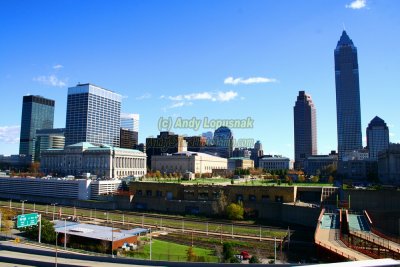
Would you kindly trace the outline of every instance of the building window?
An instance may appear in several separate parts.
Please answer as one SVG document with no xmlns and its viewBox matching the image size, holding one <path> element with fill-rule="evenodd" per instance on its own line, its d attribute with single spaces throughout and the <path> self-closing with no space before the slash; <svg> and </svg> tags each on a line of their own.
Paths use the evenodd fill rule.
<svg viewBox="0 0 400 267">
<path fill-rule="evenodd" d="M 156 192 L 156 196 L 158 197 L 162 197 L 162 191 L 158 190 Z"/>
<path fill-rule="evenodd" d="M 283 201 L 283 196 L 275 196 L 275 202 L 279 202 L 282 203 Z"/>
<path fill-rule="evenodd" d="M 152 190 L 146 190 L 146 195 L 147 197 L 151 197 L 152 195 Z"/>
<path fill-rule="evenodd" d="M 252 202 L 256 201 L 256 196 L 254 195 L 249 195 L 249 201 L 253 201 Z"/>
<path fill-rule="evenodd" d="M 141 196 L 142 196 L 142 190 L 137 190 L 136 193 L 136 195 Z"/>
<path fill-rule="evenodd" d="M 262 195 L 262 202 L 265 202 L 270 200 L 270 199 L 269 195 Z"/>
<path fill-rule="evenodd" d="M 236 200 L 239 201 L 243 201 L 243 195 L 241 194 L 237 194 L 236 196 Z"/>
</svg>

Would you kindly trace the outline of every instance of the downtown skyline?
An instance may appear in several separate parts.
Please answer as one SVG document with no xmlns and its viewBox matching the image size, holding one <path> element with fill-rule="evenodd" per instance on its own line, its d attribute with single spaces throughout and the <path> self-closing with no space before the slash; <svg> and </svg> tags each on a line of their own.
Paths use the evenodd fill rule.
<svg viewBox="0 0 400 267">
<path fill-rule="evenodd" d="M 55 128 L 65 127 L 67 88 L 74 86 L 79 82 L 90 82 L 123 95 L 122 113 L 138 113 L 140 117 L 139 141 L 143 142 L 147 136 L 156 136 L 159 132 L 157 125 L 159 117 L 207 118 L 214 119 L 244 119 L 250 116 L 254 119 L 254 129 L 232 129 L 235 138 L 253 138 L 262 142 L 266 154 L 280 154 L 293 158 L 293 121 L 292 108 L 298 91 L 304 90 L 312 95 L 317 109 L 318 153 L 325 154 L 337 149 L 335 96 L 334 67 L 333 51 L 342 31 L 342 21 L 346 23 L 348 35 L 357 44 L 360 73 L 360 85 L 363 141 L 365 146 L 365 129 L 370 120 L 377 115 L 388 123 L 392 142 L 399 142 L 400 137 L 396 135 L 396 124 L 400 126 L 394 102 L 399 95 L 394 77 L 398 68 L 399 54 L 396 49 L 400 43 L 399 38 L 394 36 L 399 24 L 394 12 L 389 16 L 396 3 L 389 1 L 375 3 L 368 0 L 365 8 L 356 9 L 346 8 L 350 1 L 331 2 L 334 14 L 341 14 L 338 19 L 332 20 L 315 15 L 289 29 L 289 24 L 279 25 L 272 17 L 264 18 L 259 8 L 267 13 L 271 7 L 281 11 L 282 7 L 276 2 L 271 1 L 266 4 L 259 2 L 244 6 L 244 2 L 236 2 L 225 11 L 219 4 L 212 4 L 228 21 L 224 22 L 207 13 L 207 8 L 197 4 L 193 7 L 182 4 L 169 14 L 157 9 L 153 12 L 164 15 L 156 22 L 166 21 L 165 32 L 158 28 L 159 24 L 142 25 L 145 29 L 155 31 L 159 41 L 170 40 L 163 45 L 150 43 L 155 40 L 144 30 L 128 24 L 129 19 L 136 20 L 125 14 L 121 19 L 115 18 L 110 25 L 101 19 L 97 25 L 89 24 L 77 31 L 82 33 L 94 31 L 94 51 L 89 51 L 90 46 L 80 44 L 81 38 L 73 38 L 73 30 L 66 30 L 66 36 L 56 33 L 47 48 L 54 48 L 63 42 L 68 43 L 52 53 L 39 47 L 40 41 L 27 44 L 10 45 L 2 44 L 0 50 L 9 52 L 0 66 L 0 87 L 10 93 L 3 96 L 4 103 L 1 108 L 2 118 L 0 122 L 0 154 L 18 154 L 18 142 L 6 127 L 14 127 L 17 134 L 21 112 L 22 97 L 27 94 L 38 95 L 55 100 Z M 122 22 L 120 31 L 135 28 L 142 42 L 136 43 L 122 32 L 112 33 L 111 26 Z M 102 27 L 106 27 L 106 33 L 119 38 L 118 46 L 100 42 Z M 198 135 L 209 130 L 170 129 L 177 134 Z M 130 6 L 130 11 L 144 10 L 150 13 L 150 5 L 141 4 Z M 237 26 L 240 33 L 249 33 L 242 38 L 231 38 L 233 24 Z M 10 35 L 10 39 L 23 38 L 17 34 L 28 33 L 24 27 L 17 27 L 17 31 Z M 209 23 L 200 24 L 201 15 L 206 20 L 211 17 L 216 24 L 214 31 Z M 177 30 L 167 27 L 178 24 L 186 19 L 190 23 Z M 15 53 L 30 47 L 34 50 L 28 55 L 26 51 L 17 57 Z M 322 8 L 322 3 L 312 2 L 311 10 Z M 82 50 L 82 53 L 73 52 L 74 40 Z M 386 50 L 393 50 L 393 57 L 381 57 Z M 34 27 L 20 23 L 30 31 L 40 33 Z M 40 19 L 31 18 L 40 26 L 48 28 Z M 299 12 L 291 20 L 304 16 L 309 12 Z M 366 33 L 362 23 L 370 26 L 372 33 Z M 0 20 L 13 21 L 17 19 L 6 15 Z M 106 4 L 94 7 L 106 13 Z M 374 20 L 385 15 L 389 15 L 378 23 Z M 67 9 L 61 12 L 62 16 L 72 13 Z M 202 11 L 200 15 L 194 16 L 197 7 Z M 176 20 L 172 19 L 174 12 L 180 15 Z M 107 44 L 117 50 L 107 51 Z M 382 44 L 383 35 L 390 40 Z M 257 35 L 263 28 L 267 33 Z M 82 6 L 82 12 L 91 6 Z M 5 5 L 3 12 L 12 6 Z M 172 33 L 175 38 L 169 37 L 167 33 Z M 119 9 L 129 4 L 124 2 Z M 128 44 L 135 44 L 130 50 Z M 57 7 L 52 4 L 49 9 Z"/>
</svg>

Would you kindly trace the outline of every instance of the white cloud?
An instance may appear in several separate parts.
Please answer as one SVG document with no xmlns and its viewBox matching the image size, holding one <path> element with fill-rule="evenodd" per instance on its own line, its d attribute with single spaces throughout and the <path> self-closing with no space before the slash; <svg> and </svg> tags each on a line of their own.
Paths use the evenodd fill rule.
<svg viewBox="0 0 400 267">
<path fill-rule="evenodd" d="M 221 91 L 213 92 L 205 92 L 185 94 L 165 97 L 165 96 L 159 97 L 162 99 L 167 99 L 173 101 L 171 105 L 164 109 L 176 108 L 185 106 L 189 106 L 193 105 L 193 101 L 203 101 L 222 102 L 226 102 L 230 101 L 234 99 L 238 96 L 238 93 L 230 90 L 225 92 Z"/>
<path fill-rule="evenodd" d="M 19 142 L 20 130 L 20 126 L 0 126 L 0 142 L 8 143 L 11 144 L 15 144 Z"/>
<path fill-rule="evenodd" d="M 367 0 L 356 0 L 352 2 L 351 3 L 346 5 L 345 7 L 347 8 L 354 9 L 360 9 L 365 8 L 367 4 L 366 1 Z"/>
<path fill-rule="evenodd" d="M 227 77 L 224 81 L 224 84 L 238 85 L 239 84 L 248 84 L 267 83 L 272 83 L 277 82 L 277 79 L 273 78 L 259 77 L 250 77 L 245 79 L 241 77 L 235 78 L 231 77 Z"/>
<path fill-rule="evenodd" d="M 170 96 L 168 98 L 169 100 L 176 101 L 184 101 L 203 100 L 207 100 L 220 102 L 224 102 L 232 100 L 238 96 L 238 93 L 233 91 L 227 91 L 225 92 L 219 91 L 217 92 L 209 92 L 193 93 L 184 95 Z"/>
<path fill-rule="evenodd" d="M 136 100 L 142 100 L 151 98 L 151 94 L 147 93 L 144 94 L 138 97 L 136 97 Z"/>
<path fill-rule="evenodd" d="M 393 137 L 397 135 L 394 133 L 389 133 L 389 136 L 392 137 Z"/>
<path fill-rule="evenodd" d="M 47 85 L 57 87 L 62 87 L 66 86 L 66 81 L 60 80 L 56 75 L 52 74 L 53 75 L 46 76 L 44 75 L 36 77 L 33 78 L 34 81 Z"/>
<path fill-rule="evenodd" d="M 53 69 L 59 70 L 57 69 L 62 69 L 64 66 L 60 64 L 57 64 L 53 66 Z"/>
</svg>

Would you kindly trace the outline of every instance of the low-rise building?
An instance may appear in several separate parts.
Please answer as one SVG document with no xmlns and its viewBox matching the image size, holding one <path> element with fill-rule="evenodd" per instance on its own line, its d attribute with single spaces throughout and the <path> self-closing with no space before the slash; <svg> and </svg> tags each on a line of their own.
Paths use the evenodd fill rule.
<svg viewBox="0 0 400 267">
<path fill-rule="evenodd" d="M 292 169 L 292 163 L 290 159 L 289 158 L 276 155 L 266 155 L 259 159 L 259 167 L 268 170 L 285 170 Z"/>
<path fill-rule="evenodd" d="M 400 144 L 390 144 L 388 149 L 383 151 L 378 154 L 378 173 L 380 181 L 386 184 L 400 185 Z"/>
<path fill-rule="evenodd" d="M 101 195 L 115 193 L 121 186 L 121 180 L 101 180 L 79 179 L 55 178 L 34 178 L 0 177 L 0 194 L 7 194 L 31 196 L 50 197 L 67 199 L 92 200 L 96 200 Z"/>
<path fill-rule="evenodd" d="M 197 152 L 186 151 L 170 154 L 166 154 L 158 156 L 153 155 L 151 161 L 151 165 L 153 170 L 158 170 L 164 173 L 170 173 L 177 172 L 182 173 L 189 172 L 202 174 L 203 173 L 212 173 L 213 169 L 227 169 L 227 159 L 203 153 Z"/>
<path fill-rule="evenodd" d="M 125 243 L 137 245 L 138 236 L 148 233 L 148 229 L 140 228 L 136 228 L 128 230 L 124 230 L 113 227 L 102 226 L 91 224 L 86 224 L 74 222 L 68 222 L 57 220 L 55 222 L 54 229 L 60 240 L 66 235 L 66 242 L 69 244 L 81 244 L 88 249 L 92 248 L 96 246 L 101 246 L 105 250 L 104 252 L 110 253 L 111 249 L 114 250 L 121 248 Z"/>
<path fill-rule="evenodd" d="M 83 142 L 68 146 L 64 149 L 51 149 L 42 151 L 41 162 L 41 171 L 47 174 L 51 174 L 54 176 L 65 176 L 70 175 L 79 176 L 85 173 L 90 173 L 103 178 L 121 178 L 130 176 L 139 177 L 146 175 L 146 154 L 138 150 L 119 148 L 106 145 L 97 146 L 87 142 Z"/>
<path fill-rule="evenodd" d="M 236 169 L 245 169 L 254 168 L 254 161 L 248 158 L 242 157 L 233 157 L 228 159 L 228 170 L 233 171 Z"/>
<path fill-rule="evenodd" d="M 304 160 L 304 171 L 309 175 L 318 175 L 318 171 L 320 173 L 326 168 L 329 166 L 333 166 L 336 170 L 337 166 L 338 159 L 337 155 L 331 154 L 327 155 L 315 155 L 308 157 Z"/>
</svg>

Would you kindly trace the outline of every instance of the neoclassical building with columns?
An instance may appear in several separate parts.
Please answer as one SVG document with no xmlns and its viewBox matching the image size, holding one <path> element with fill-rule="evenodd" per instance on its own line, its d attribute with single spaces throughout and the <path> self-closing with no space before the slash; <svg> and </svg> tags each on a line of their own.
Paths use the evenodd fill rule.
<svg viewBox="0 0 400 267">
<path fill-rule="evenodd" d="M 80 176 L 89 173 L 100 178 L 121 178 L 130 176 L 140 177 L 146 175 L 146 154 L 137 150 L 120 148 L 106 145 L 97 146 L 87 142 L 83 142 L 71 145 L 61 149 L 50 149 L 42 151 L 41 156 L 41 171 L 48 175 L 56 176 L 56 177 L 69 175 Z"/>
</svg>

